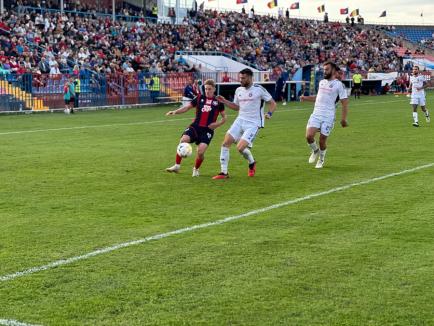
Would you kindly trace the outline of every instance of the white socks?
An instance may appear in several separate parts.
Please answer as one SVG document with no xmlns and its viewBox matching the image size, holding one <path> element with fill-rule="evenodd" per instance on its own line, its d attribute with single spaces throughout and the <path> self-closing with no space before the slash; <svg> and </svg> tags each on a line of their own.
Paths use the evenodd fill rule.
<svg viewBox="0 0 434 326">
<path fill-rule="evenodd" d="M 323 161 L 324 161 L 326 153 L 327 150 L 320 150 L 320 160 Z"/>
<path fill-rule="evenodd" d="M 221 149 L 220 159 L 221 167 L 221 172 L 227 174 L 228 172 L 228 166 L 229 162 L 230 152 L 229 148 L 222 146 Z"/>
<path fill-rule="evenodd" d="M 313 152 L 315 152 L 319 149 L 318 146 L 315 141 L 313 143 L 309 144 L 308 144 L 310 148 L 311 148 Z"/>
<path fill-rule="evenodd" d="M 255 161 L 251 152 L 248 148 L 247 149 L 246 147 L 242 153 L 243 157 L 247 160 L 248 160 L 249 164 L 253 164 Z"/>
<path fill-rule="evenodd" d="M 413 119 L 415 123 L 418 123 L 418 116 L 417 112 L 413 112 Z"/>
</svg>

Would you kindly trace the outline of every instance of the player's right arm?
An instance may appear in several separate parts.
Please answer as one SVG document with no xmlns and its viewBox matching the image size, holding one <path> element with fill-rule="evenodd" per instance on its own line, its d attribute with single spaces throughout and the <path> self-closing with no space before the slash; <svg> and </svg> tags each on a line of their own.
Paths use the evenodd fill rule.
<svg viewBox="0 0 434 326">
<path fill-rule="evenodd" d="M 239 105 L 228 100 L 223 97 L 224 96 L 219 95 L 215 97 L 217 98 L 217 100 L 221 103 L 222 103 L 226 106 L 233 110 L 238 111 L 239 111 Z"/>
<path fill-rule="evenodd" d="M 306 96 L 302 95 L 301 97 L 300 95 L 300 101 L 303 102 L 305 101 L 310 102 L 315 102 L 316 100 L 316 95 L 310 96 Z"/>
<path fill-rule="evenodd" d="M 170 111 L 166 113 L 166 116 L 174 115 L 179 114 L 185 113 L 186 112 L 192 108 L 195 107 L 190 103 L 185 106 L 182 107 L 177 109 L 177 110 Z"/>
</svg>

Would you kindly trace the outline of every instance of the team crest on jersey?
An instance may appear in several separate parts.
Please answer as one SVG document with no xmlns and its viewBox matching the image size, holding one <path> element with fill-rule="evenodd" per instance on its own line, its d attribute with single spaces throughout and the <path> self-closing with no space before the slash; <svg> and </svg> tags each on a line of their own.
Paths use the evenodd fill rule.
<svg viewBox="0 0 434 326">
<path fill-rule="evenodd" d="M 212 105 L 213 104 L 214 105 L 218 105 L 218 101 L 213 101 Z"/>
<path fill-rule="evenodd" d="M 249 97 L 252 97 L 254 95 L 251 93 L 249 93 Z"/>
</svg>

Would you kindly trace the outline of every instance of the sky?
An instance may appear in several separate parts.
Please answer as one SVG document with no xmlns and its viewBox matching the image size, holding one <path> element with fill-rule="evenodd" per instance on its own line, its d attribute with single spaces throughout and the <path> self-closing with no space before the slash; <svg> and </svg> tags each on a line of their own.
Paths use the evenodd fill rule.
<svg viewBox="0 0 434 326">
<path fill-rule="evenodd" d="M 366 0 L 362 1 L 350 0 L 278 0 L 278 7 L 289 8 L 292 3 L 296 2 L 300 2 L 300 10 L 291 10 L 289 15 L 308 17 L 322 19 L 324 14 L 318 13 L 317 7 L 324 4 L 330 19 L 335 20 L 339 19 L 343 20 L 346 16 L 339 14 L 339 9 L 348 7 L 350 12 L 355 9 L 359 9 L 361 15 L 365 20 L 365 22 L 384 22 L 390 24 L 396 23 L 415 24 L 429 24 L 434 26 L 434 0 Z M 217 7 L 235 10 L 241 10 L 243 5 L 237 5 L 235 0 L 198 0 L 199 5 L 203 1 L 205 1 L 205 8 L 215 8 Z M 278 8 L 269 9 L 266 4 L 271 0 L 248 0 L 248 3 L 244 5 L 247 11 L 253 6 L 256 12 L 267 13 L 273 13 L 277 15 Z M 388 15 L 384 18 L 378 18 L 385 9 Z M 420 16 L 423 12 L 423 17 Z"/>
</svg>

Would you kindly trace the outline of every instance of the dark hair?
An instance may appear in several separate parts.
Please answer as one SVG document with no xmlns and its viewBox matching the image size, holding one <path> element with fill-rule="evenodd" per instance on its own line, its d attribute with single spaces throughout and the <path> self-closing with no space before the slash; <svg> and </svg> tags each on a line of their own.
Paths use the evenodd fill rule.
<svg viewBox="0 0 434 326">
<path fill-rule="evenodd" d="M 420 70 L 420 67 L 419 66 L 415 66 L 412 68 L 418 68 L 416 69 Z"/>
<path fill-rule="evenodd" d="M 253 76 L 253 71 L 251 69 L 247 68 L 244 69 L 239 72 L 239 73 L 244 75 Z"/>
<path fill-rule="evenodd" d="M 329 65 L 334 69 L 337 71 L 338 70 L 338 66 L 334 63 L 330 61 L 328 61 L 324 63 L 324 66 Z"/>
</svg>

